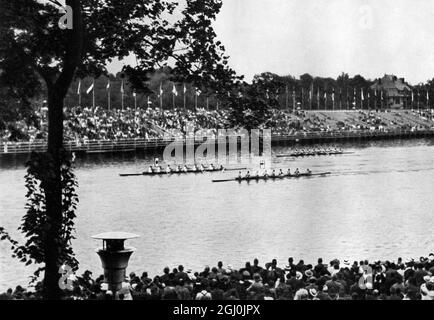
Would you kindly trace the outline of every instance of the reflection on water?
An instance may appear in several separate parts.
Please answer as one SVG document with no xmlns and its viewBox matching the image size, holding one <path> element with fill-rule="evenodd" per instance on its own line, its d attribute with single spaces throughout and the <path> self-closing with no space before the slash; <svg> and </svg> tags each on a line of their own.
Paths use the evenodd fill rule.
<svg viewBox="0 0 434 320">
<path fill-rule="evenodd" d="M 407 140 L 342 145 L 356 152 L 350 155 L 301 158 L 274 158 L 273 166 L 277 168 L 305 169 L 309 167 L 312 171 L 329 171 L 334 173 L 329 177 L 275 181 L 211 183 L 211 179 L 236 176 L 236 172 L 166 177 L 118 177 L 121 172 L 139 172 L 152 161 L 153 155 L 146 156 L 133 154 L 94 156 L 78 160 L 76 172 L 80 183 L 79 193 L 80 201 L 76 219 L 77 237 L 73 244 L 82 271 L 89 268 L 97 273 L 101 270 L 99 259 L 94 250 L 99 243 L 89 236 L 102 232 L 114 230 L 128 231 L 142 235 L 139 239 L 130 240 L 129 244 L 137 248 L 131 259 L 129 270 L 138 272 L 147 271 L 152 275 L 160 273 L 163 267 L 183 264 L 192 269 L 200 269 L 207 264 L 216 264 L 219 260 L 238 267 L 256 257 L 263 263 L 276 257 L 283 265 L 289 256 L 313 262 L 319 257 L 329 260 L 336 257 L 343 259 L 388 259 L 418 257 L 433 251 L 432 244 L 434 172 L 434 148 L 432 140 Z M 25 193 L 23 178 L 25 170 L 21 164 L 23 160 L 2 159 L 0 166 L 0 224 L 18 238 L 16 230 L 24 213 Z M 2 243 L 0 247 L 0 289 L 20 283 L 24 285 L 31 271 L 10 257 L 8 244 Z M 287 153 L 289 148 L 279 147 L 273 149 L 274 154 Z"/>
</svg>

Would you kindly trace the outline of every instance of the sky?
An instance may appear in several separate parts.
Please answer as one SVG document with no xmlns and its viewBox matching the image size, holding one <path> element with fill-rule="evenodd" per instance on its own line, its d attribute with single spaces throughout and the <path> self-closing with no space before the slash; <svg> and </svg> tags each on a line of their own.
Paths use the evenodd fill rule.
<svg viewBox="0 0 434 320">
<path fill-rule="evenodd" d="M 359 74 L 372 80 L 387 74 L 394 74 L 405 79 L 413 85 L 434 78 L 434 1 L 430 0 L 223 0 L 223 7 L 214 24 L 218 39 L 222 41 L 230 58 L 230 65 L 237 73 L 245 75 L 245 80 L 249 82 L 255 74 L 268 71 L 282 75 L 291 75 L 297 77 L 305 73 L 316 76 L 336 78 L 341 72 L 347 72 L 352 76 Z M 117 69 L 121 63 L 116 62 L 109 69 Z"/>
</svg>

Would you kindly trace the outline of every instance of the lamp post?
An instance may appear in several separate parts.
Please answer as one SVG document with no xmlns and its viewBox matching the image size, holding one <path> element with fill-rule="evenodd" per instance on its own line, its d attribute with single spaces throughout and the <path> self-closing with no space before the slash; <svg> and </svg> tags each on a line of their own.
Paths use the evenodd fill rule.
<svg viewBox="0 0 434 320">
<path fill-rule="evenodd" d="M 139 236 L 135 234 L 122 232 L 106 232 L 91 237 L 95 239 L 103 240 L 103 244 L 102 248 L 98 248 L 96 251 L 101 260 L 104 271 L 104 276 L 110 290 L 114 293 L 121 289 L 126 276 L 126 270 L 130 256 L 136 249 L 132 247 L 125 247 L 124 242 L 129 239 L 138 238 Z"/>
</svg>

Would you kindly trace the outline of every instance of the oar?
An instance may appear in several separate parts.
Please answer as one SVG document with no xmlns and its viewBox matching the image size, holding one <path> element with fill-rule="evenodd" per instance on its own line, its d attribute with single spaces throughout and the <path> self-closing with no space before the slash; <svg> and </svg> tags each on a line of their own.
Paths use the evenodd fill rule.
<svg viewBox="0 0 434 320">
<path fill-rule="evenodd" d="M 122 177 L 135 176 L 141 176 L 145 174 L 141 173 L 137 173 L 135 174 L 118 174 Z"/>
</svg>

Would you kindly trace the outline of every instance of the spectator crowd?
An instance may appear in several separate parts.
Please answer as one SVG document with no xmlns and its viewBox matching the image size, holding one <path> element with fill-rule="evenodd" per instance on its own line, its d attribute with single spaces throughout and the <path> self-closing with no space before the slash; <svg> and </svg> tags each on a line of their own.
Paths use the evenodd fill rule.
<svg viewBox="0 0 434 320">
<path fill-rule="evenodd" d="M 399 257 L 396 261 L 350 261 L 334 259 L 326 265 L 321 258 L 314 264 L 306 264 L 302 259 L 296 264 L 293 258 L 289 258 L 286 266 L 279 266 L 275 259 L 262 266 L 256 258 L 253 263 L 247 262 L 244 267 L 238 269 L 220 262 L 214 267 L 206 266 L 202 272 L 192 272 L 181 265 L 172 269 L 165 267 L 162 274 L 151 278 L 146 271 L 139 275 L 131 272 L 118 292 L 111 292 L 102 275 L 93 280 L 91 271 L 85 271 L 81 277 L 72 276 L 73 286 L 72 290 L 64 292 L 64 299 L 75 300 L 243 300 L 434 300 L 434 253 L 428 256 L 405 261 Z M 0 299 L 41 299 L 41 282 L 31 291 L 19 286 L 0 295 Z"/>
<path fill-rule="evenodd" d="M 163 138 L 167 133 L 171 136 L 183 136 L 191 127 L 195 130 L 205 130 L 214 135 L 221 129 L 232 128 L 229 120 L 230 112 L 226 110 L 183 109 L 161 110 L 157 108 L 135 109 L 128 108 L 124 110 L 116 109 L 109 110 L 98 107 L 74 107 L 65 110 L 64 136 L 66 141 L 76 141 L 82 143 L 91 140 L 109 141 L 131 139 L 144 139 Z M 371 111 L 365 110 L 332 112 L 334 111 L 313 111 L 272 109 L 270 118 L 265 121 L 264 127 L 271 129 L 273 135 L 284 135 L 305 134 L 315 132 L 327 132 L 365 130 L 371 131 L 432 129 L 434 114 L 431 110 Z M 0 126 L 0 142 L 46 141 L 47 137 L 47 110 L 42 108 L 35 113 L 36 124 L 29 124 L 22 120 Z"/>
</svg>

